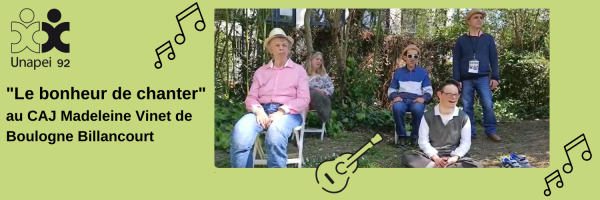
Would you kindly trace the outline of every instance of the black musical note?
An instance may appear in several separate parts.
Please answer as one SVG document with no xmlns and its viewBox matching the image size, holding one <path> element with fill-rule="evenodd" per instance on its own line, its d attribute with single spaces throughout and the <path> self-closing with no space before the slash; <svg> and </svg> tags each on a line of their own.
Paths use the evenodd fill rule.
<svg viewBox="0 0 600 200">
<path fill-rule="evenodd" d="M 162 66 L 162 64 L 160 56 L 161 54 L 170 49 L 172 51 L 168 54 L 168 58 L 171 60 L 175 59 L 175 54 L 170 42 L 170 40 L 163 44 L 155 50 L 158 58 L 158 61 L 155 62 L 155 68 L 160 69 Z M 167 45 L 169 46 L 163 50 L 159 52 L 159 49 L 163 48 L 166 44 Z"/>
<path fill-rule="evenodd" d="M 563 187 L 563 183 L 559 170 L 557 169 L 552 173 L 546 177 L 545 176 L 546 186 L 547 184 L 547 189 L 544 190 L 544 195 L 546 196 L 550 196 L 551 192 L 549 185 L 550 181 L 551 182 L 558 177 L 561 180 L 557 181 L 556 185 L 558 188 L 562 188 Z M 548 181 L 548 178 L 554 174 L 557 173 L 559 174 Z"/>
<path fill-rule="evenodd" d="M 569 155 L 568 151 L 570 150 L 581 143 L 581 142 L 585 142 L 587 149 L 587 150 L 582 153 L 582 156 L 583 160 L 588 161 L 590 160 L 592 156 L 591 153 L 590 149 L 584 134 L 582 134 L 564 146 L 565 152 L 567 155 L 568 160 L 569 162 L 563 165 L 563 171 L 567 173 L 571 173 L 573 169 L 573 168 Z M 567 147 L 576 141 L 580 139 L 580 138 L 584 138 L 578 142 L 574 145 L 568 148 Z M 564 168 L 567 166 L 571 167 L 570 168 L 570 170 L 568 171 Z M 585 156 L 586 152 L 589 156 L 590 157 L 586 159 Z"/>
<path fill-rule="evenodd" d="M 200 10 L 197 2 L 187 8 L 176 16 L 177 21 L 180 28 L 181 33 L 176 35 L 175 38 L 175 42 L 180 45 L 184 43 L 185 41 L 185 36 L 183 32 L 183 30 L 181 26 L 181 21 L 191 14 L 195 11 L 198 11 L 199 14 L 201 19 L 199 20 L 195 23 L 195 27 L 197 31 L 203 31 L 205 28 L 205 23 Z M 183 41 L 179 42 L 177 38 L 181 37 L 179 36 L 183 37 Z M 202 23 L 202 29 L 198 28 L 198 24 L 201 23 Z M 181 17 L 180 16 L 182 15 L 185 14 L 185 16 Z M 192 8 L 195 6 L 195 7 L 193 10 Z"/>
</svg>

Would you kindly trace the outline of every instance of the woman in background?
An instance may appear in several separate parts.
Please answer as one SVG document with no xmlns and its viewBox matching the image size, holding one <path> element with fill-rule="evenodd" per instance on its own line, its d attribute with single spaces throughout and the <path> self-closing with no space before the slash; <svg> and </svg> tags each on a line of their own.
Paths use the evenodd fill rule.
<svg viewBox="0 0 600 200">
<path fill-rule="evenodd" d="M 320 119 L 322 123 L 326 122 L 330 119 L 331 113 L 331 99 L 333 95 L 334 89 L 333 83 L 331 79 L 327 73 L 323 61 L 323 54 L 320 52 L 314 52 L 309 58 L 306 64 L 306 68 L 309 78 L 310 98 L 311 96 L 310 109 L 316 110 L 317 114 Z"/>
</svg>

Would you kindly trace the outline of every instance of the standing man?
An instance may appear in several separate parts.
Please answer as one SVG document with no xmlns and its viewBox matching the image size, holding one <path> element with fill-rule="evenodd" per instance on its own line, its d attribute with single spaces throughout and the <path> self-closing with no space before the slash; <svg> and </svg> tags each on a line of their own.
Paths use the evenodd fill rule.
<svg viewBox="0 0 600 200">
<path fill-rule="evenodd" d="M 496 128 L 497 124 L 493 108 L 492 91 L 498 87 L 500 78 L 499 75 L 498 56 L 494 37 L 481 31 L 483 20 L 487 15 L 483 12 L 477 9 L 473 9 L 467 13 L 466 22 L 469 28 L 468 32 L 458 37 L 453 52 L 453 79 L 460 83 L 462 99 L 465 113 L 469 116 L 471 124 L 471 133 L 472 139 L 476 138 L 476 125 L 474 117 L 474 95 L 476 90 L 483 110 L 484 118 L 483 120 L 484 130 L 488 138 L 495 142 L 501 141 Z"/>
</svg>

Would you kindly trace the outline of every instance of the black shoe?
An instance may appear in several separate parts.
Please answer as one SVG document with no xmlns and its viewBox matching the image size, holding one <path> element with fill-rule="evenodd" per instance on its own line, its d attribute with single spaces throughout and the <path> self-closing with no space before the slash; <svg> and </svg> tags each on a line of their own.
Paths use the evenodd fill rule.
<svg viewBox="0 0 600 200">
<path fill-rule="evenodd" d="M 399 136 L 398 141 L 396 145 L 396 147 L 401 148 L 406 147 L 407 145 L 406 138 L 404 137 L 400 137 Z"/>
<path fill-rule="evenodd" d="M 411 146 L 414 147 L 418 147 L 418 139 L 414 138 L 411 138 Z"/>
</svg>

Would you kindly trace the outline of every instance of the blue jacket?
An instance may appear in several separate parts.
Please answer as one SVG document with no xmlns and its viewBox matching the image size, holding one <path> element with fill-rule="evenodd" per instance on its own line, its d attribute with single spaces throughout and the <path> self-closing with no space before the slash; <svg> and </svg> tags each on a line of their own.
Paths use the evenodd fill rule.
<svg viewBox="0 0 600 200">
<path fill-rule="evenodd" d="M 433 91 L 430 79 L 427 70 L 417 65 L 413 70 L 410 70 L 406 67 L 402 67 L 395 70 L 388 92 L 388 96 L 390 101 L 397 97 L 404 99 L 415 99 L 422 96 L 426 103 L 430 101 L 433 95 Z"/>
<path fill-rule="evenodd" d="M 460 81 L 465 80 L 474 79 L 485 76 L 489 76 L 494 80 L 500 81 L 497 48 L 495 42 L 494 37 L 488 34 L 484 33 L 478 38 L 475 36 L 470 36 L 465 33 L 457 39 L 453 52 L 453 79 L 460 82 Z M 469 63 L 473 58 L 474 52 L 475 54 L 476 58 L 479 62 L 478 74 L 468 73 Z M 476 48 L 475 53 L 473 48 Z"/>
</svg>

